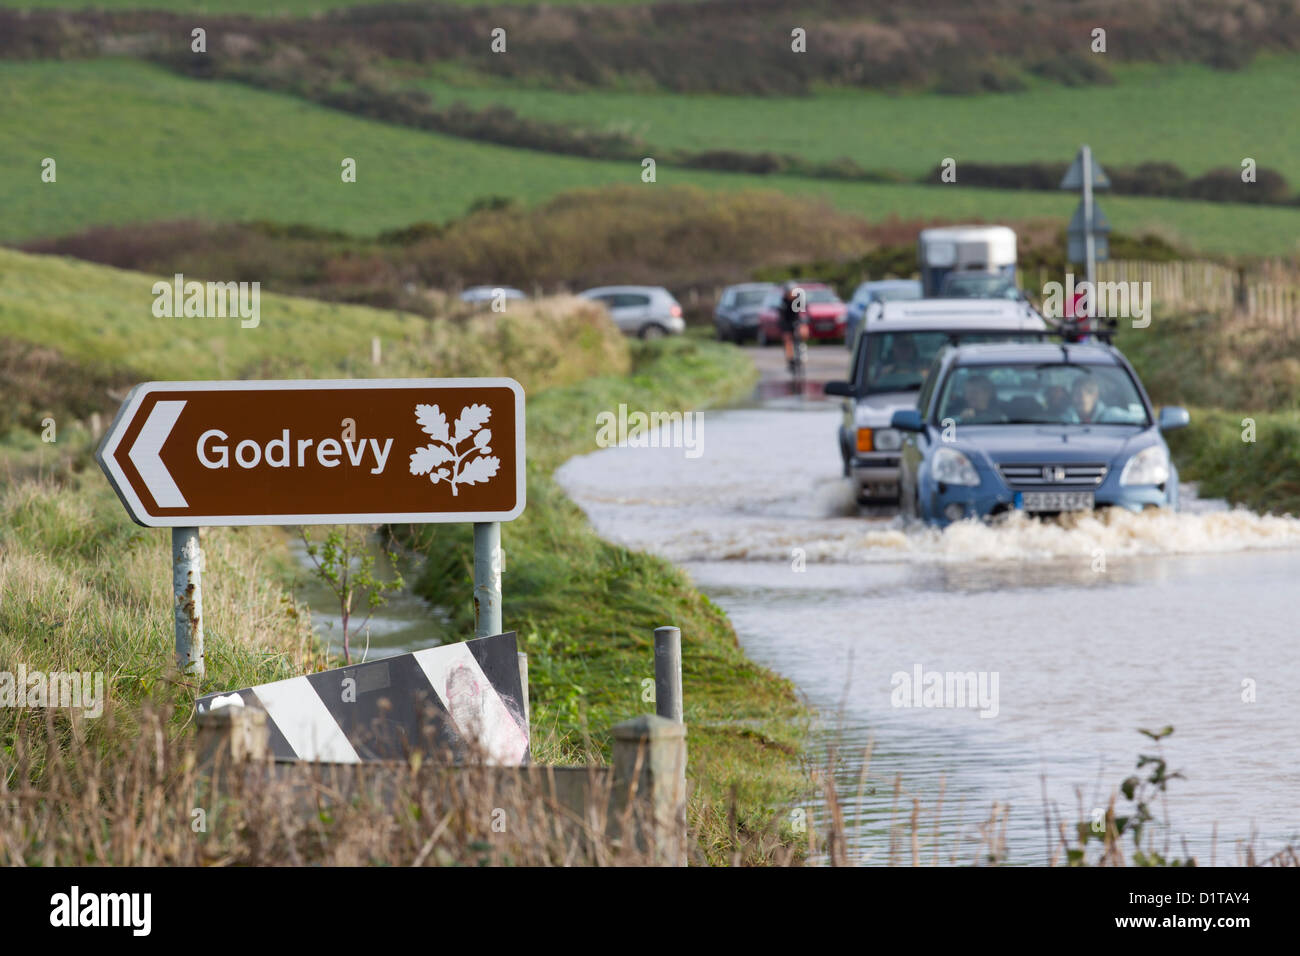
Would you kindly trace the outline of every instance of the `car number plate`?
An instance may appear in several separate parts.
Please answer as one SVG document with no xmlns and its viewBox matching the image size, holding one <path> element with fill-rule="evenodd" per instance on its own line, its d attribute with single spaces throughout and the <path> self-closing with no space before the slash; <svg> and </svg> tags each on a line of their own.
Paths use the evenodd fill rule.
<svg viewBox="0 0 1300 956">
<path fill-rule="evenodd" d="M 1093 510 L 1095 506 L 1095 495 L 1091 492 L 1024 492 L 1021 497 L 1020 507 L 1025 511 L 1038 512 L 1053 512 Z"/>
</svg>

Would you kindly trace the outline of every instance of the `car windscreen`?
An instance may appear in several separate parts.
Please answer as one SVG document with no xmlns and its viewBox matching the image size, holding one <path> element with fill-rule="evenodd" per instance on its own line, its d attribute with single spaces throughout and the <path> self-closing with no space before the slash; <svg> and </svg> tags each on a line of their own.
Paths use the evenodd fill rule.
<svg viewBox="0 0 1300 956">
<path fill-rule="evenodd" d="M 882 302 L 916 300 L 922 298 L 922 291 L 919 285 L 913 286 L 896 287 L 877 290 L 875 294 L 875 299 Z"/>
<path fill-rule="evenodd" d="M 1038 335 L 1031 333 L 999 332 L 955 332 L 951 330 L 929 331 L 874 332 L 865 336 L 866 360 L 860 363 L 856 386 L 859 393 L 877 393 L 920 389 L 939 351 L 948 343 L 1033 342 L 1041 340 Z"/>
<path fill-rule="evenodd" d="M 819 289 L 815 289 L 806 290 L 805 301 L 808 303 L 828 303 L 840 301 L 837 296 L 832 290 L 823 288 Z"/>
<path fill-rule="evenodd" d="M 1014 283 L 1005 277 L 997 275 L 958 275 L 947 277 L 941 289 L 941 296 L 956 298 L 1018 298 L 1020 294 Z"/>
<path fill-rule="evenodd" d="M 960 424 L 1081 424 L 1150 426 L 1149 416 L 1133 379 L 1124 368 L 1117 366 L 1057 362 L 1041 364 L 958 365 L 952 368 L 942 387 L 937 405 L 939 422 L 949 418 Z"/>
<path fill-rule="evenodd" d="M 752 307 L 757 306 L 765 300 L 769 293 L 762 290 L 756 290 L 752 291 L 742 291 L 737 293 L 733 304 L 738 307 Z"/>
</svg>

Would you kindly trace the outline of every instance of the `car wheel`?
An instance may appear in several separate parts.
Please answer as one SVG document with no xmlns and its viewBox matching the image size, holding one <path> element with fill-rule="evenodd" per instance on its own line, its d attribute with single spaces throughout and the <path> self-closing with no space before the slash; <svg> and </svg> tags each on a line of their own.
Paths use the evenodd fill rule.
<svg viewBox="0 0 1300 956">
<path fill-rule="evenodd" d="M 646 340 L 653 340 L 665 337 L 668 333 L 667 329 L 660 325 L 653 322 L 642 327 L 639 334 L 641 339 Z"/>
<path fill-rule="evenodd" d="M 756 344 L 760 347 L 765 347 L 769 345 L 769 342 L 765 330 L 761 324 L 756 331 Z"/>
<path fill-rule="evenodd" d="M 734 336 L 730 333 L 725 325 L 720 323 L 715 325 L 716 339 L 720 342 L 726 342 L 734 339 Z"/>
</svg>

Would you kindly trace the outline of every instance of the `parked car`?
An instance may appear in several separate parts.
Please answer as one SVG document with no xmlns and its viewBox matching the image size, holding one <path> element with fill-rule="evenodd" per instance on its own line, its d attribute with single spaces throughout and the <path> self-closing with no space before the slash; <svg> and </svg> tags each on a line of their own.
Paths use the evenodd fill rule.
<svg viewBox="0 0 1300 956">
<path fill-rule="evenodd" d="M 1046 324 L 1038 313 L 1010 301 L 967 301 L 922 300 L 885 302 L 869 313 L 855 344 L 848 381 L 828 382 L 824 392 L 844 397 L 838 440 L 845 476 L 851 478 L 860 503 L 892 503 L 898 501 L 898 472 L 903 435 L 890 425 L 895 410 L 913 407 L 936 357 L 945 346 L 955 342 L 1038 341 L 1048 332 Z"/>
<path fill-rule="evenodd" d="M 773 283 L 749 283 L 730 286 L 723 290 L 714 313 L 714 321 L 718 340 L 741 344 L 747 340 L 757 338 L 759 314 L 765 301 L 777 288 Z"/>
<path fill-rule="evenodd" d="M 660 287 L 627 285 L 592 288 L 581 293 L 579 297 L 603 303 L 608 309 L 613 320 L 624 333 L 650 339 L 670 334 L 680 334 L 686 329 L 681 305 L 667 289 Z"/>
<path fill-rule="evenodd" d="M 499 292 L 505 300 L 527 300 L 527 295 L 519 289 L 511 287 L 481 285 L 465 289 L 460 295 L 460 301 L 467 303 L 488 303 L 494 300 Z"/>
<path fill-rule="evenodd" d="M 904 433 L 900 471 L 900 504 L 903 512 L 939 526 L 967 518 L 985 518 L 1016 509 L 1032 514 L 1054 514 L 1120 506 L 1137 512 L 1152 506 L 1178 508 L 1178 475 L 1162 433 L 1189 424 L 1186 408 L 1165 406 L 1157 415 L 1134 370 L 1120 352 L 1111 345 L 1048 343 L 963 345 L 944 350 L 921 392 L 916 407 L 894 412 L 891 425 Z"/>
<path fill-rule="evenodd" d="M 842 339 L 845 334 L 846 305 L 827 284 L 815 282 L 798 283 L 805 294 L 805 314 L 808 320 L 809 340 L 827 340 Z M 767 296 L 759 313 L 758 334 L 758 345 L 779 344 L 783 339 L 779 320 L 782 291 L 778 288 Z"/>
<path fill-rule="evenodd" d="M 850 349 L 854 347 L 857 330 L 868 308 L 890 301 L 915 300 L 922 298 L 922 288 L 920 280 L 904 279 L 890 279 L 863 282 L 857 288 L 847 304 L 846 315 L 846 347 Z"/>
</svg>

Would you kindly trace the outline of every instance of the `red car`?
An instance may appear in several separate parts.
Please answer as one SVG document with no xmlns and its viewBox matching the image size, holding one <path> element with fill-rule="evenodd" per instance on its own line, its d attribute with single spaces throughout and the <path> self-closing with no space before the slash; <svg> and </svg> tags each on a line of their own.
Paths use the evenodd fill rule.
<svg viewBox="0 0 1300 956">
<path fill-rule="evenodd" d="M 810 282 L 799 284 L 805 293 L 805 306 L 810 340 L 845 340 L 847 306 L 828 285 Z M 778 344 L 783 341 L 779 318 L 782 292 L 778 289 L 767 297 L 759 314 L 758 329 L 758 345 Z"/>
</svg>

